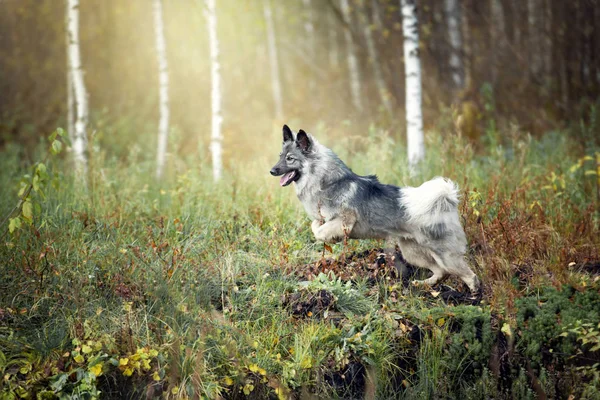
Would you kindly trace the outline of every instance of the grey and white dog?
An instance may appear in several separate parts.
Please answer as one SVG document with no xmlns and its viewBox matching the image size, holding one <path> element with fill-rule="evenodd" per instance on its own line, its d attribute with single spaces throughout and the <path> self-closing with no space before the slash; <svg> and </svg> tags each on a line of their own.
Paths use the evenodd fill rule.
<svg viewBox="0 0 600 400">
<path fill-rule="evenodd" d="M 358 176 L 330 149 L 322 145 L 312 136 L 300 129 L 295 135 L 285 124 L 283 130 L 283 145 L 279 160 L 269 173 L 275 176 L 281 176 L 280 183 L 282 187 L 295 183 L 297 196 L 313 221 L 311 226 L 316 239 L 325 242 L 336 242 L 345 238 L 360 239 L 385 239 L 392 243 L 397 243 L 405 259 L 411 264 L 431 270 L 434 274 L 426 280 L 412 283 L 433 285 L 449 275 L 455 275 L 464 281 L 473 293 L 479 290 L 479 279 L 468 266 L 464 258 L 466 247 L 466 237 L 460 222 L 457 207 L 459 200 L 457 186 L 450 180 L 438 177 L 424 183 L 418 187 L 399 187 L 380 183 L 376 176 Z"/>
</svg>

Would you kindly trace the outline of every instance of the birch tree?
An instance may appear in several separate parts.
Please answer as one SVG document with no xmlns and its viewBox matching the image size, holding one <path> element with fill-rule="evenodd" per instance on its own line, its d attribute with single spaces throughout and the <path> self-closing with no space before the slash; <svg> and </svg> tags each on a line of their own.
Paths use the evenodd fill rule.
<svg viewBox="0 0 600 400">
<path fill-rule="evenodd" d="M 210 146 L 212 158 L 213 176 L 215 182 L 220 180 L 222 175 L 222 134 L 221 130 L 222 122 L 221 97 L 221 81 L 219 55 L 219 45 L 217 33 L 217 20 L 215 0 L 205 0 L 205 14 L 207 21 L 210 53 L 211 75 L 211 103 L 212 115 L 211 142 Z"/>
<path fill-rule="evenodd" d="M 163 173 L 166 156 L 168 139 L 169 119 L 169 85 L 168 66 L 166 52 L 166 43 L 165 38 L 163 17 L 162 0 L 154 0 L 153 5 L 156 44 L 159 72 L 159 118 L 158 135 L 157 158 L 156 176 L 157 180 L 161 179 Z"/>
<path fill-rule="evenodd" d="M 69 66 L 73 86 L 76 108 L 76 115 L 75 130 L 72 142 L 72 146 L 76 177 L 81 181 L 86 182 L 87 168 L 87 158 L 86 154 L 87 144 L 87 137 L 86 132 L 88 120 L 88 109 L 87 94 L 84 81 L 80 52 L 79 39 L 79 0 L 67 0 L 67 22 Z"/>
<path fill-rule="evenodd" d="M 283 105 L 281 84 L 277 48 L 271 4 L 271 0 L 264 0 L 263 2 L 266 25 L 268 49 L 269 60 L 271 73 L 271 82 L 274 105 L 275 105 L 275 115 L 277 119 L 281 119 L 283 116 Z"/>
<path fill-rule="evenodd" d="M 361 112 L 363 108 L 361 89 L 360 73 L 357 59 L 356 50 L 352 35 L 350 31 L 351 23 L 351 14 L 348 0 L 341 0 L 341 7 L 342 13 L 346 27 L 345 26 L 344 35 L 347 47 L 347 59 L 350 78 L 350 84 L 352 100 L 354 107 Z"/>
<path fill-rule="evenodd" d="M 461 17 L 460 0 L 445 0 L 445 10 L 448 30 L 448 34 L 450 45 L 450 52 L 449 63 L 451 70 L 451 74 L 453 85 L 455 90 L 459 90 L 463 88 L 464 84 L 464 76 L 462 59 L 461 55 L 462 51 L 462 38 L 460 26 Z"/>
<path fill-rule="evenodd" d="M 75 132 L 75 106 L 73 78 L 70 60 L 70 52 L 66 51 L 66 64 L 67 68 L 66 79 L 67 103 L 67 132 L 70 142 L 73 144 Z M 66 43 L 66 48 L 69 49 L 70 43 L 70 39 L 69 30 L 67 29 L 65 33 Z M 69 18 L 69 7 L 66 7 L 65 18 L 65 24 L 68 28 Z"/>
<path fill-rule="evenodd" d="M 404 55 L 406 98 L 405 97 L 406 109 L 407 137 L 408 157 L 409 165 L 414 168 L 417 163 L 423 159 L 425 154 L 423 128 L 422 111 L 422 97 L 421 70 L 419 52 L 419 44 L 418 25 L 416 5 L 416 0 L 400 0 L 404 40 Z"/>
<path fill-rule="evenodd" d="M 390 96 L 384 79 L 378 52 L 374 42 L 371 25 L 367 17 L 367 13 L 364 4 L 364 0 L 360 0 L 359 4 L 361 9 L 359 13 L 367 46 L 367 50 L 369 58 L 369 62 L 372 66 L 375 80 L 381 102 L 384 106 L 388 114 L 392 115 L 393 111 L 392 104 L 390 100 Z"/>
</svg>

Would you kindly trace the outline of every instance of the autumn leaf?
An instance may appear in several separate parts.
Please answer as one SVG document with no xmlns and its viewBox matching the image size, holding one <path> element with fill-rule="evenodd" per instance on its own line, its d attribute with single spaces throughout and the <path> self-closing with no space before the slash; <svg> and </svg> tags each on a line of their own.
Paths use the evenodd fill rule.
<svg viewBox="0 0 600 400">
<path fill-rule="evenodd" d="M 95 376 L 99 376 L 102 374 L 102 370 L 103 366 L 102 363 L 97 363 L 97 364 L 89 368 L 89 371 L 95 375 Z"/>
</svg>

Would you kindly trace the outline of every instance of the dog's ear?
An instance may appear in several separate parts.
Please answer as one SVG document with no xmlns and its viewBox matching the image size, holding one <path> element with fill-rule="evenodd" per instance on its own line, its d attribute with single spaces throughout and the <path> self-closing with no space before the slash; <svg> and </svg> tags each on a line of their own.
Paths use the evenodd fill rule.
<svg viewBox="0 0 600 400">
<path fill-rule="evenodd" d="M 292 132 L 288 126 L 284 124 L 283 129 L 283 142 L 293 141 L 293 136 Z"/>
<path fill-rule="evenodd" d="M 306 132 L 301 129 L 300 129 L 297 135 L 297 137 L 296 141 L 299 148 L 303 151 L 309 151 L 312 145 L 312 142 L 310 138 Z"/>
</svg>

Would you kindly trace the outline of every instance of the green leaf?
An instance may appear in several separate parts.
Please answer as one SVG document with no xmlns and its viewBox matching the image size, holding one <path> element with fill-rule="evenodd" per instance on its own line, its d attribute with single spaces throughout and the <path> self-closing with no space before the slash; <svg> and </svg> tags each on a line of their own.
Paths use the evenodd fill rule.
<svg viewBox="0 0 600 400">
<path fill-rule="evenodd" d="M 64 137 L 65 137 L 66 133 L 64 129 L 59 127 L 56 130 L 56 132 L 59 136 Z"/>
<path fill-rule="evenodd" d="M 56 140 L 55 139 L 52 143 L 52 154 L 59 154 L 62 149 L 62 144 L 60 141 Z"/>
<path fill-rule="evenodd" d="M 51 133 L 49 137 L 49 141 L 51 141 L 51 142 L 55 140 L 57 136 L 58 132 L 59 131 L 55 131 Z"/>
<path fill-rule="evenodd" d="M 39 163 L 36 168 L 36 175 L 37 173 L 40 177 L 41 178 L 46 178 L 48 177 L 47 168 L 44 163 Z"/>
<path fill-rule="evenodd" d="M 18 193 L 18 197 L 21 199 L 28 187 L 28 184 L 24 182 L 21 182 L 21 186 L 19 191 Z"/>
<path fill-rule="evenodd" d="M 29 198 L 23 203 L 22 212 L 23 217 L 27 222 L 31 223 L 33 220 L 33 205 Z"/>
<path fill-rule="evenodd" d="M 9 221 L 9 231 L 12 235 L 13 232 L 21 227 L 21 219 L 18 217 L 14 217 L 16 218 L 11 218 Z"/>
<path fill-rule="evenodd" d="M 36 174 L 33 178 L 32 182 L 33 190 L 37 192 L 39 191 L 40 187 L 40 180 L 39 175 Z"/>
</svg>

